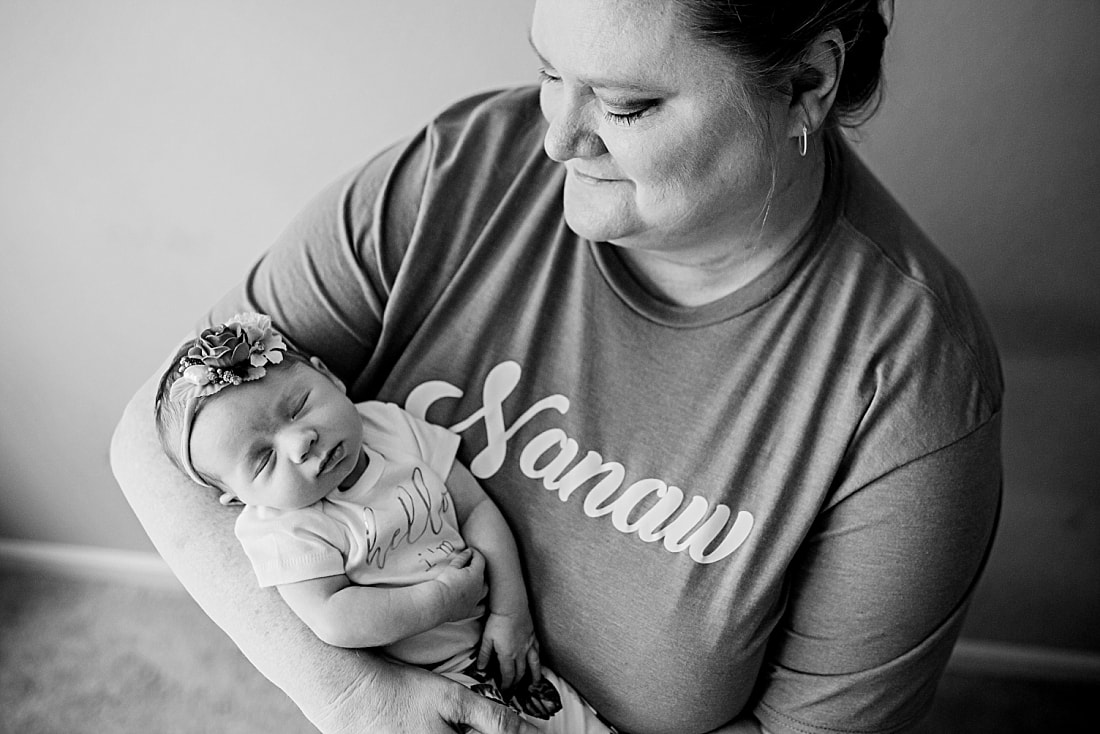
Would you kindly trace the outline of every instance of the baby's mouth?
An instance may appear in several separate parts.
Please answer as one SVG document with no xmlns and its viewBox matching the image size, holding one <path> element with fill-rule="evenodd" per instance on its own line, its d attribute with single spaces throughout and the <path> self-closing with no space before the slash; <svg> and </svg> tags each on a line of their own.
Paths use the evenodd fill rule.
<svg viewBox="0 0 1100 734">
<path fill-rule="evenodd" d="M 319 475 L 326 473 L 329 469 L 338 464 L 344 455 L 343 445 L 338 443 L 323 456 L 318 472 Z"/>
</svg>

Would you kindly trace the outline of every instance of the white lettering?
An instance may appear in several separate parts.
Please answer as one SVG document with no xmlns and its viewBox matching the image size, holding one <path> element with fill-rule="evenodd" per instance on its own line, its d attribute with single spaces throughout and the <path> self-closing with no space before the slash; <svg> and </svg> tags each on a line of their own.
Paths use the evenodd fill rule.
<svg viewBox="0 0 1100 734">
<path fill-rule="evenodd" d="M 553 428 L 545 431 L 531 439 L 521 453 L 520 460 L 521 471 L 530 478 L 542 481 L 546 490 L 558 490 L 561 485 L 560 476 L 574 459 L 579 449 L 577 442 L 566 435 L 561 429 Z M 556 446 L 559 450 L 557 455 L 540 468 L 536 463 L 548 451 Z M 566 501 L 572 490 L 558 493 L 561 500 Z"/>
<path fill-rule="evenodd" d="M 708 508 L 707 500 L 698 496 L 693 498 L 687 509 L 672 523 L 661 529 L 657 527 L 668 521 L 674 511 L 681 508 L 684 496 L 682 490 L 656 479 L 645 479 L 631 485 L 616 502 L 612 515 L 612 524 L 623 533 L 637 532 L 640 539 L 649 543 L 664 538 L 664 546 L 672 552 L 680 552 L 686 547 L 692 560 L 705 564 L 726 557 L 743 543 L 753 526 L 753 517 L 749 512 L 740 511 L 732 528 L 718 548 L 708 555 L 704 551 L 715 539 L 730 516 L 728 506 L 717 504 L 710 518 L 685 541 L 685 533 L 697 524 Z M 641 500 L 652 493 L 658 496 L 658 503 L 645 512 L 637 523 L 629 523 L 630 513 L 636 509 Z M 679 533 L 679 540 L 674 539 L 673 533 Z"/>
<path fill-rule="evenodd" d="M 611 516 L 611 522 L 619 531 L 628 534 L 638 532 L 641 539 L 646 540 L 640 533 L 644 523 L 656 507 L 648 511 L 635 523 L 630 523 L 630 515 L 645 498 L 651 494 L 656 494 L 662 498 L 668 494 L 668 485 L 659 479 L 649 478 L 640 480 L 631 485 L 615 503 Z"/>
<path fill-rule="evenodd" d="M 708 555 L 703 552 L 712 543 L 723 528 L 731 514 L 729 508 L 723 504 L 717 504 L 714 508 L 713 513 L 698 529 L 685 539 L 686 534 L 700 522 L 710 507 L 703 496 L 695 496 L 677 518 L 658 534 L 664 534 L 664 547 L 671 552 L 680 552 L 687 549 L 691 558 L 701 564 L 711 563 L 727 556 L 739 547 L 747 537 L 753 525 L 753 516 L 747 512 L 739 512 L 734 524 L 718 548 Z"/>
<path fill-rule="evenodd" d="M 740 510 L 730 528 L 728 522 L 733 513 L 726 504 L 711 505 L 704 496 L 694 495 L 686 504 L 684 491 L 655 478 L 639 479 L 615 497 L 624 484 L 626 470 L 620 462 L 606 461 L 598 452 L 590 451 L 573 465 L 581 446 L 560 428 L 550 428 L 533 437 L 520 452 L 519 467 L 525 476 L 540 481 L 547 491 L 555 491 L 564 503 L 581 487 L 594 481 L 583 500 L 584 513 L 593 518 L 609 515 L 613 528 L 625 534 L 635 534 L 646 543 L 662 541 L 665 549 L 673 553 L 687 552 L 691 560 L 704 565 L 726 558 L 744 543 L 754 526 L 753 514 Z M 564 395 L 554 394 L 538 400 L 510 425 L 506 425 L 503 404 L 519 384 L 522 368 L 513 360 L 498 364 L 487 375 L 482 392 L 482 407 L 450 428 L 460 433 L 482 420 L 486 433 L 486 446 L 471 462 L 470 471 L 484 480 L 498 472 L 506 457 L 508 440 L 540 413 L 551 409 L 565 415 L 571 404 Z M 442 399 L 463 397 L 464 391 L 444 381 L 428 381 L 410 391 L 405 409 L 423 419 L 432 404 Z M 635 520 L 631 520 L 650 496 L 657 500 Z"/>
<path fill-rule="evenodd" d="M 461 398 L 464 392 L 446 381 L 434 380 L 425 382 L 413 389 L 406 399 L 405 410 L 416 417 L 426 421 L 427 412 L 431 405 L 439 400 L 447 398 Z"/>
<path fill-rule="evenodd" d="M 471 461 L 469 469 L 477 478 L 486 478 L 495 474 L 503 463 L 507 450 L 507 441 L 520 429 L 540 412 L 552 409 L 564 414 L 569 410 L 569 401 L 565 396 L 557 394 L 541 399 L 528 409 L 510 426 L 505 426 L 502 403 L 511 395 L 518 383 L 521 375 L 521 367 L 515 361 L 505 361 L 493 368 L 487 376 L 483 389 L 483 407 L 465 419 L 450 427 L 453 431 L 461 433 L 479 420 L 484 420 L 487 439 L 486 447 Z M 421 385 L 411 392 L 406 401 L 406 410 L 423 419 L 430 405 L 438 399 L 446 397 L 462 397 L 464 392 L 444 381 L 432 381 Z"/>
<path fill-rule="evenodd" d="M 607 501 L 622 484 L 625 477 L 625 470 L 621 463 L 615 462 L 604 463 L 602 456 L 596 452 L 590 451 L 581 462 L 567 474 L 574 488 L 603 472 L 607 475 L 590 489 L 583 503 L 584 512 L 590 517 L 598 517 L 614 512 L 614 503 Z"/>
</svg>

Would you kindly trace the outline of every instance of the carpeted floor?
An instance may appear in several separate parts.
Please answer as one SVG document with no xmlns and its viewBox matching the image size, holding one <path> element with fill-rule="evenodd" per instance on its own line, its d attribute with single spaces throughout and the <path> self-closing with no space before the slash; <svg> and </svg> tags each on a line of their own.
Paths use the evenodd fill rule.
<svg viewBox="0 0 1100 734">
<path fill-rule="evenodd" d="M 263 679 L 182 591 L 169 588 L 151 588 L 17 569 L 0 568 L 0 734 L 144 734 L 148 733 L 303 734 L 315 731 L 279 690 Z M 919 730 L 920 734 L 1059 732 L 1094 732 L 1085 717 L 1095 722 L 1100 685 L 1044 683 L 949 674 L 941 684 L 933 712 Z"/>
<path fill-rule="evenodd" d="M 279 690 L 259 675 L 231 643 L 182 590 L 152 588 L 0 568 L 0 732 L 17 734 L 120 734 L 155 733 L 296 734 L 316 731 Z"/>
</svg>

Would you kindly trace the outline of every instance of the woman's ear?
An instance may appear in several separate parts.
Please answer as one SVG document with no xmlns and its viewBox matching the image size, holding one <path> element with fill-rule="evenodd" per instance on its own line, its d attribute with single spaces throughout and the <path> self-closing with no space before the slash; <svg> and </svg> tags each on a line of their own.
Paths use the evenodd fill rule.
<svg viewBox="0 0 1100 734">
<path fill-rule="evenodd" d="M 309 359 L 311 365 L 329 379 L 342 391 L 346 392 L 346 386 L 323 362 L 320 358 L 313 356 Z"/>
<path fill-rule="evenodd" d="M 802 136 L 804 126 L 809 133 L 817 131 L 825 120 L 834 102 L 845 61 L 845 50 L 843 38 L 839 30 L 833 28 L 822 33 L 809 48 L 799 71 L 792 79 L 792 93 L 788 117 L 788 137 L 795 138 Z"/>
</svg>

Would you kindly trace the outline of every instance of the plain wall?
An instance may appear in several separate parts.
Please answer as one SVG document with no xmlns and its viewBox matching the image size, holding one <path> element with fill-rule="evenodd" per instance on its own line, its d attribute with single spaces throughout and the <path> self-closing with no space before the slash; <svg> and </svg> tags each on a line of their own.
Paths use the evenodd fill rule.
<svg viewBox="0 0 1100 734">
<path fill-rule="evenodd" d="M 537 65 L 525 39 L 531 0 L 260 1 L 0 0 L 0 515 L 0 537 L 143 550 L 152 549 L 113 481 L 106 456 L 110 434 L 125 402 L 211 302 L 234 283 L 295 212 L 322 186 L 382 146 L 413 131 L 448 102 L 485 88 L 535 81 Z M 1100 4 L 1086 0 L 924 0 L 900 3 L 889 51 L 887 104 L 861 134 L 862 155 L 969 278 L 1000 336 L 1009 388 L 1005 411 L 1006 497 L 1000 540 L 975 601 L 967 633 L 975 637 L 1100 650 L 1100 634 L 1091 628 L 1100 608 L 1096 560 L 1100 555 L 1100 477 L 1094 449 L 1100 430 L 1100 205 L 1100 163 L 1093 134 L 1100 96 Z"/>
</svg>

